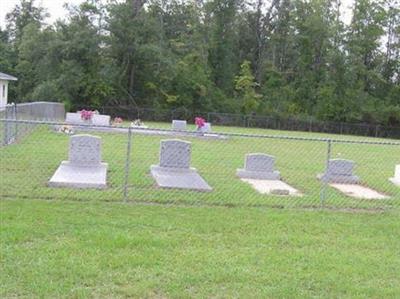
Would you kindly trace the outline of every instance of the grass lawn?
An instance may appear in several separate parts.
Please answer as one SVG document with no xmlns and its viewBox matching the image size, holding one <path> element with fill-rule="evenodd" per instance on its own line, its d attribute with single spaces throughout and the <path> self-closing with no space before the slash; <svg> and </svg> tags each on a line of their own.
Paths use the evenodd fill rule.
<svg viewBox="0 0 400 299">
<path fill-rule="evenodd" d="M 0 298 L 160 298 L 230 298 L 234 297 L 249 298 L 400 298 L 400 213 L 396 211 L 375 214 L 253 208 L 150 206 L 117 203 L 28 200 L 4 200 L 0 201 L 1 220 L 0 233 L 1 257 Z"/>
</svg>

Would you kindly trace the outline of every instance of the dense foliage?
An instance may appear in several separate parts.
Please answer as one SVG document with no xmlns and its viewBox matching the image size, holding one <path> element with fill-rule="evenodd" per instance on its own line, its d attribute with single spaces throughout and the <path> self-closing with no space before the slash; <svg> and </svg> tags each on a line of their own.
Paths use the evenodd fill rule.
<svg viewBox="0 0 400 299">
<path fill-rule="evenodd" d="M 250 113 L 285 116 L 310 116 L 320 120 L 359 121 L 389 125 L 400 125 L 400 4 L 398 0 L 356 0 L 352 8 L 352 20 L 347 25 L 343 21 L 341 0 L 254 0 L 250 1 L 230 0 L 133 0 L 104 2 L 99 0 L 88 0 L 78 7 L 69 7 L 68 18 L 51 25 L 46 24 L 47 12 L 33 0 L 23 0 L 7 17 L 7 27 L 0 30 L 0 70 L 19 77 L 18 83 L 11 91 L 11 97 L 20 101 L 41 100 L 64 101 L 70 106 L 133 105 L 163 109 L 182 107 L 196 111 L 210 111 Z"/>
</svg>

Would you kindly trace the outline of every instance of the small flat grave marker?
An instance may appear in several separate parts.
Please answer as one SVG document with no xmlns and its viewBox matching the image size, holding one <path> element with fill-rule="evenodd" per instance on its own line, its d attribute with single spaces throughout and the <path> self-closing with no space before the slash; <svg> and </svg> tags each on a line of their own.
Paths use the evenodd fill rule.
<svg viewBox="0 0 400 299">
<path fill-rule="evenodd" d="M 203 126 L 203 127 L 200 128 L 200 131 L 203 133 L 211 133 L 212 131 L 211 127 L 211 123 L 207 122 L 205 122 Z"/>
<path fill-rule="evenodd" d="M 186 131 L 187 129 L 187 121 L 185 120 L 173 120 L 172 123 L 172 129 L 175 130 L 182 131 Z"/>
</svg>

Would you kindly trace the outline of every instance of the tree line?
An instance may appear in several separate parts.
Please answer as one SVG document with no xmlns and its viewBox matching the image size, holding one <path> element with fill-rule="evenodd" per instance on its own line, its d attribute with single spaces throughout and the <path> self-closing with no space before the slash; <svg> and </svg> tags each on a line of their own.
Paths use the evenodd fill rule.
<svg viewBox="0 0 400 299">
<path fill-rule="evenodd" d="M 173 109 L 184 107 L 192 111 L 214 111 L 287 117 L 292 116 L 334 121 L 357 122 L 399 126 L 400 122 L 400 5 L 398 0 L 355 0 L 351 8 L 352 18 L 348 24 L 343 21 L 343 4 L 341 0 L 137 0 L 113 1 L 87 0 L 78 6 L 68 6 L 67 18 L 47 25 L 48 12 L 34 0 L 22 0 L 6 17 L 6 27 L 0 29 L 0 71 L 18 76 L 19 82 L 10 86 L 10 96 L 20 102 L 38 100 L 61 101 L 71 108 L 128 105 L 158 109 Z"/>
</svg>

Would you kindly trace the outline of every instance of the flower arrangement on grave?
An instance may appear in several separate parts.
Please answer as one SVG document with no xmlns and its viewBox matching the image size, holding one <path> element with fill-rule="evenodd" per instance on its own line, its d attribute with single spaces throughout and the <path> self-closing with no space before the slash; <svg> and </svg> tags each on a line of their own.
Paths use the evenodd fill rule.
<svg viewBox="0 0 400 299">
<path fill-rule="evenodd" d="M 120 117 L 115 117 L 113 121 L 113 125 L 118 126 L 122 125 L 123 121 L 124 120 Z"/>
<path fill-rule="evenodd" d="M 62 125 L 58 130 L 58 132 L 63 133 L 69 135 L 75 134 L 74 133 L 74 132 L 71 126 L 67 125 Z"/>
<path fill-rule="evenodd" d="M 90 121 L 92 118 L 95 113 L 96 115 L 96 111 L 92 111 L 83 109 L 83 110 L 80 111 L 80 115 L 82 120 L 86 121 Z"/>
<path fill-rule="evenodd" d="M 206 120 L 201 117 L 195 117 L 195 124 L 197 128 L 198 131 L 200 131 L 202 127 L 204 127 Z"/>
<path fill-rule="evenodd" d="M 139 119 L 137 119 L 132 122 L 131 123 L 131 127 L 142 127 L 147 128 L 143 122 Z"/>
</svg>

